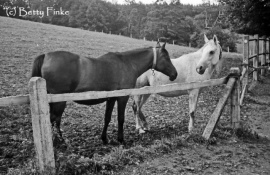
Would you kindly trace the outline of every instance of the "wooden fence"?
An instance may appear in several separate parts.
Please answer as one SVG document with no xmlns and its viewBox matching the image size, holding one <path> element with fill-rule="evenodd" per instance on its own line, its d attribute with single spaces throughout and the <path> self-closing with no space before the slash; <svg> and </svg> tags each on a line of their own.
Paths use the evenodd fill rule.
<svg viewBox="0 0 270 175">
<path fill-rule="evenodd" d="M 258 81 L 258 77 L 259 73 L 263 76 L 265 75 L 265 71 L 269 68 L 270 54 L 270 38 L 267 39 L 266 37 L 259 38 L 259 36 L 255 35 L 252 40 L 251 38 L 250 40 L 250 36 L 244 36 L 243 39 L 243 64 L 242 74 L 240 79 L 242 83 L 242 88 L 240 101 L 240 105 L 242 105 L 245 92 L 246 92 L 248 83 L 248 78 L 249 70 L 250 68 L 253 73 L 253 81 Z M 252 52 L 250 45 L 250 42 L 254 41 L 253 48 L 253 53 L 255 54 L 251 54 Z M 249 66 L 249 60 L 253 58 L 253 66 Z M 260 50 L 260 41 L 262 41 L 262 52 L 258 51 Z M 268 53 L 267 50 L 267 41 L 268 43 Z M 267 56 L 268 54 L 268 58 L 267 60 Z M 260 62 L 260 67 L 259 65 Z"/>
<path fill-rule="evenodd" d="M 83 100 L 104 98 L 111 97 L 134 95 L 149 94 L 180 90 L 189 90 L 191 89 L 226 84 L 225 91 L 223 95 L 220 99 L 204 131 L 203 136 L 206 140 L 210 138 L 220 117 L 227 100 L 231 95 L 231 114 L 232 120 L 231 120 L 233 128 L 238 128 L 240 120 L 239 90 L 240 88 L 240 72 L 239 68 L 231 68 L 230 74 L 226 77 L 218 79 L 215 79 L 197 82 L 164 85 L 153 87 L 145 87 L 138 89 L 128 89 L 112 91 L 93 91 L 80 93 L 60 94 L 47 94 L 46 86 L 46 82 L 43 78 L 37 77 L 30 78 L 29 87 L 29 95 L 17 96 L 0 98 L 0 106 L 18 105 L 25 104 L 30 104 L 32 120 L 33 134 L 37 160 L 40 172 L 43 173 L 55 174 L 55 163 L 52 138 L 52 133 L 50 121 L 49 103 L 53 102 Z"/>
</svg>

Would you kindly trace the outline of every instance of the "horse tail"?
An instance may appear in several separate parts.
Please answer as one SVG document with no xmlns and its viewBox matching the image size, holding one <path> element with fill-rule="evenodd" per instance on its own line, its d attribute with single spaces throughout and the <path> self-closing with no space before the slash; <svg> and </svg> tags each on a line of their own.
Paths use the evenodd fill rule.
<svg viewBox="0 0 270 175">
<path fill-rule="evenodd" d="M 45 55 L 46 54 L 42 54 L 42 55 L 37 56 L 34 60 L 32 68 L 32 73 L 31 77 L 42 77 L 41 69 L 42 67 Z"/>
</svg>

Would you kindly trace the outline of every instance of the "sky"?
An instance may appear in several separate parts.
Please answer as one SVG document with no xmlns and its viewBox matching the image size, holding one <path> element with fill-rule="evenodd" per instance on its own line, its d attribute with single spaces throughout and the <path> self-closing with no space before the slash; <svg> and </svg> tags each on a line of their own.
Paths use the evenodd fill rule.
<svg viewBox="0 0 270 175">
<path fill-rule="evenodd" d="M 179 1 L 183 4 L 190 4 L 195 5 L 202 4 L 203 2 L 203 0 L 181 0 Z M 157 0 L 134 0 L 137 2 L 141 2 L 147 4 L 155 2 Z M 106 0 L 114 3 L 117 2 L 118 4 L 122 4 L 126 1 L 124 0 Z M 213 2 L 216 2 L 216 0 L 210 0 L 211 4 Z M 170 2 L 170 0 L 165 0 L 168 2 Z"/>
</svg>

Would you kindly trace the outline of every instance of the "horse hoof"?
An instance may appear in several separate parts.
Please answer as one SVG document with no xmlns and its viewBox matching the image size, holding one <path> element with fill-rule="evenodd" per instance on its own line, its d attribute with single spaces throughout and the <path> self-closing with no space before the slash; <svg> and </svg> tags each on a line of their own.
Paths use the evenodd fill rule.
<svg viewBox="0 0 270 175">
<path fill-rule="evenodd" d="M 103 145 L 106 145 L 110 142 L 107 140 L 103 140 L 102 139 Z"/>
<path fill-rule="evenodd" d="M 124 139 L 118 139 L 118 142 L 122 145 L 126 144 L 125 143 Z"/>
<path fill-rule="evenodd" d="M 109 139 L 105 138 L 101 138 L 102 141 L 104 145 L 106 145 L 110 142 Z"/>
<path fill-rule="evenodd" d="M 139 134 L 144 134 L 146 131 L 140 128 L 139 130 Z"/>
</svg>

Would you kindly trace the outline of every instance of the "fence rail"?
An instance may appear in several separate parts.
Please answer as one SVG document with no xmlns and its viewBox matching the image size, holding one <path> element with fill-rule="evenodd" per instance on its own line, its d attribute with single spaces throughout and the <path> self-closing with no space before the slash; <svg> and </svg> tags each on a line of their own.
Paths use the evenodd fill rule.
<svg viewBox="0 0 270 175">
<path fill-rule="evenodd" d="M 224 78 L 216 79 L 209 80 L 196 82 L 186 83 L 177 83 L 166 85 L 155 86 L 155 87 L 151 86 L 145 87 L 138 89 L 127 89 L 111 91 L 93 91 L 77 93 L 55 94 L 48 94 L 47 96 L 49 104 L 50 103 L 66 101 L 76 101 L 85 100 L 96 99 L 114 97 L 122 96 L 137 95 L 149 94 L 165 92 L 169 91 L 184 90 L 188 90 L 198 88 L 220 85 L 226 83 L 227 79 L 225 76 Z M 16 96 L 6 97 L 0 98 L 0 106 L 20 105 L 25 104 L 29 104 L 30 102 L 29 95 L 24 95 L 20 96 Z"/>
<path fill-rule="evenodd" d="M 19 96 L 14 96 L 4 97 L 0 98 L 0 106 L 5 106 L 18 105 L 29 104 L 30 102 L 29 95 L 23 95 Z"/>
</svg>

